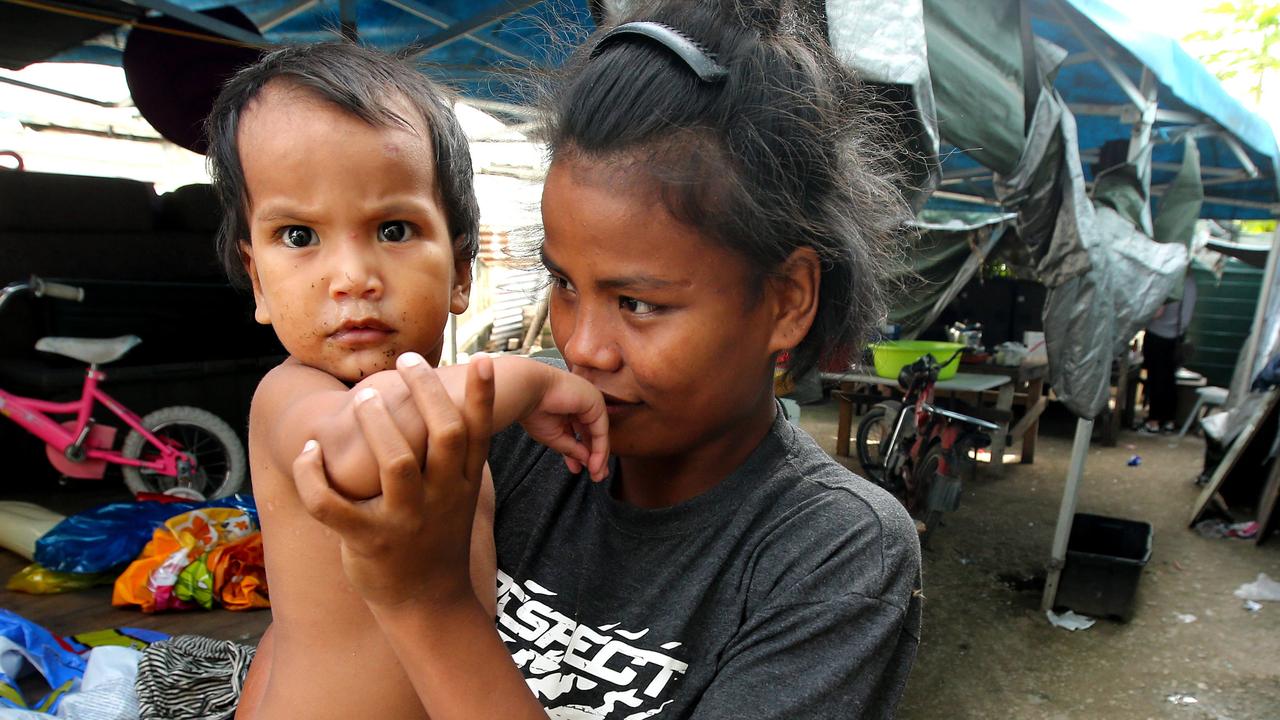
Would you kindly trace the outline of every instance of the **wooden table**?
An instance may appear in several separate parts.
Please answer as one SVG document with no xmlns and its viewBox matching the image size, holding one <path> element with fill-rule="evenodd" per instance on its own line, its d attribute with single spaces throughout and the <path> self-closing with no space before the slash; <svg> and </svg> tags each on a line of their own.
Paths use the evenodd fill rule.
<svg viewBox="0 0 1280 720">
<path fill-rule="evenodd" d="M 1044 382 L 1048 372 L 1047 362 L 1037 362 L 1027 362 L 1015 367 L 1009 367 L 990 364 L 961 365 L 966 372 L 995 375 L 1011 378 L 1011 384 L 1000 388 L 996 404 L 996 410 L 1011 413 L 1015 401 L 1019 402 L 1024 414 L 1006 434 L 1020 444 L 1020 463 L 1029 464 L 1034 462 L 1039 420 L 1047 405 L 1047 399 L 1044 392 Z M 1002 453 L 1005 448 L 1007 436 L 993 439 L 992 451 L 993 459 L 997 449 Z"/>
<path fill-rule="evenodd" d="M 955 376 L 946 380 L 939 380 L 935 385 L 935 395 L 939 392 L 954 392 L 979 393 L 995 390 L 999 391 L 996 408 L 999 415 L 998 423 L 1002 427 L 992 439 L 992 465 L 998 473 L 1003 471 L 1003 454 L 1006 436 L 1009 432 L 1009 423 L 1013 398 L 1013 378 L 1005 374 L 958 372 Z M 839 418 L 837 434 L 837 455 L 849 456 L 853 414 L 853 400 L 851 396 L 859 385 L 879 385 L 897 390 L 896 382 L 876 375 L 851 372 L 837 374 L 829 377 L 838 380 L 840 392 L 836 396 L 839 403 Z"/>
</svg>

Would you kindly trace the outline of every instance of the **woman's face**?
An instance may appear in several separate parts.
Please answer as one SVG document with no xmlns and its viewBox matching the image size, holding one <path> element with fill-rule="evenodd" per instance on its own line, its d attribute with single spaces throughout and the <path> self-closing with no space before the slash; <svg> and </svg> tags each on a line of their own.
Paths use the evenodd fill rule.
<svg viewBox="0 0 1280 720">
<path fill-rule="evenodd" d="M 768 283 L 756 283 L 745 260 L 670 216 L 650 184 L 632 179 L 625 168 L 586 161 L 556 160 L 547 176 L 542 204 L 545 232 L 543 259 L 552 276 L 550 319 L 554 338 L 572 372 L 589 380 L 605 394 L 609 412 L 612 451 L 622 457 L 669 458 L 676 462 L 692 453 L 715 453 L 749 440 L 740 436 L 744 428 L 756 428 L 773 417 L 772 376 L 777 306 Z"/>
</svg>

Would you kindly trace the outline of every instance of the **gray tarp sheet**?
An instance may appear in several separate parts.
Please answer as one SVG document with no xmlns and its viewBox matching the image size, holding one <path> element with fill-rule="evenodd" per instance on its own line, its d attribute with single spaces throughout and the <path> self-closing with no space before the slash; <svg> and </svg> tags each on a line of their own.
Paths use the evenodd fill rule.
<svg viewBox="0 0 1280 720">
<path fill-rule="evenodd" d="M 1204 199 L 1204 193 L 1199 150 L 1192 134 L 1186 134 L 1182 141 L 1184 152 L 1180 169 L 1160 200 L 1159 211 L 1154 220 L 1153 239 L 1159 242 L 1174 242 L 1190 247 Z"/>
<path fill-rule="evenodd" d="M 1010 173 L 1023 153 L 1025 117 L 1023 102 L 1023 70 L 1019 0 L 988 0 L 984 2 L 956 2 L 952 0 L 924 0 L 925 32 L 928 43 L 928 62 L 937 104 L 937 116 L 944 138 L 954 146 L 965 149 L 984 166 L 1003 173 Z"/>
<path fill-rule="evenodd" d="M 996 176 L 996 187 L 1004 205 L 1018 212 L 1021 238 L 1043 237 L 1049 227 L 1049 242 L 1034 248 L 1039 278 L 1049 289 L 1043 316 L 1050 380 L 1058 399 L 1080 418 L 1094 418 L 1106 409 L 1109 396 L 1111 363 L 1182 280 L 1189 259 L 1184 245 L 1156 243 L 1110 206 L 1099 204 L 1096 208 L 1086 194 L 1074 118 L 1052 86 L 1047 84 L 1041 90 L 1023 154 L 1010 176 Z M 1064 54 L 1049 43 L 1037 41 L 1037 63 L 1047 81 Z"/>
<path fill-rule="evenodd" d="M 1001 247 L 1008 247 L 1018 242 L 1011 232 L 1004 238 L 1004 231 L 1016 219 L 1015 215 L 974 214 L 968 218 L 952 217 L 943 222 L 933 222 L 925 219 L 931 214 L 927 211 L 913 224 L 917 232 L 907 255 L 907 265 L 888 317 L 889 322 L 900 326 L 904 338 L 915 338 L 934 317 L 932 311 L 941 298 L 953 299 L 963 286 L 980 273 L 981 267 L 974 256 L 978 248 L 991 244 L 996 245 L 987 257 L 999 255 Z M 1003 236 L 993 240 L 994 234 Z"/>
<path fill-rule="evenodd" d="M 1023 27 L 1018 0 L 960 4 L 943 0 L 879 2 L 872 0 L 828 0 L 832 41 L 844 60 L 873 80 L 911 86 L 918 97 L 937 97 L 937 117 L 942 136 L 954 146 L 963 147 L 996 173 L 997 196 L 1005 208 L 1017 212 L 1018 235 L 1027 243 L 1040 280 L 1050 289 L 1044 315 L 1051 382 L 1059 399 L 1079 417 L 1093 418 L 1105 409 L 1109 394 L 1111 362 L 1180 283 L 1189 259 L 1184 246 L 1151 241 L 1152 223 L 1148 202 L 1150 147 L 1140 147 L 1114 176 L 1108 204 L 1120 207 L 1133 222 L 1105 205 L 1096 209 L 1086 193 L 1074 118 L 1051 83 L 1066 51 L 1041 39 L 1035 40 L 1034 56 L 1039 92 L 1029 128 L 1025 127 Z M 924 264 L 934 268 L 958 265 L 964 256 L 938 243 L 916 247 Z M 912 296 L 894 314 L 903 319 L 925 310 L 924 299 Z M 920 87 L 932 81 L 932 92 L 926 95 Z"/>
<path fill-rule="evenodd" d="M 920 156 L 909 160 L 918 198 L 914 205 L 919 208 L 940 179 L 938 156 L 940 146 L 934 96 L 935 85 L 931 78 L 927 53 L 923 11 L 920 0 L 827 0 L 828 34 L 837 57 L 849 67 L 857 71 L 864 80 L 910 88 L 912 111 L 916 116 L 912 124 L 921 134 L 918 140 Z"/>
</svg>

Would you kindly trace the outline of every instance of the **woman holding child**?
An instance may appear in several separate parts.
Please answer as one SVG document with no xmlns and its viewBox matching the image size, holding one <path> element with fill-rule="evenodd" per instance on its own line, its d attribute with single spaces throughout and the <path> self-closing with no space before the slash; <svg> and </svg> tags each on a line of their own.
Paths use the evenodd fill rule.
<svg viewBox="0 0 1280 720">
<path fill-rule="evenodd" d="M 914 524 L 892 497 L 833 462 L 814 441 L 783 418 L 772 392 L 777 354 L 790 350 L 792 373 L 804 373 L 829 353 L 858 345 L 880 315 L 879 259 L 894 242 L 907 209 L 876 158 L 885 152 L 855 85 L 803 12 L 787 3 L 635 3 L 626 19 L 594 36 L 575 54 L 551 98 L 548 128 L 552 159 L 544 190 L 542 260 L 551 277 L 550 322 L 567 371 L 594 390 L 573 385 L 572 409 L 547 410 L 545 394 L 513 413 L 503 399 L 522 392 L 505 377 L 544 377 L 504 360 L 476 359 L 466 371 L 435 372 L 417 351 L 402 355 L 390 380 L 359 393 L 340 429 L 370 446 L 382 496 L 354 502 L 331 440 L 308 443 L 291 468 L 298 501 L 337 537 L 342 568 L 431 718 L 783 718 L 892 717 L 920 642 L 920 559 Z M 485 484 L 485 459 L 492 475 L 498 623 L 474 574 L 479 523 L 471 520 Z M 587 394 L 598 392 L 607 411 L 610 461 L 605 475 L 592 430 L 601 426 Z M 555 419 L 490 434 L 539 403 Z"/>
</svg>

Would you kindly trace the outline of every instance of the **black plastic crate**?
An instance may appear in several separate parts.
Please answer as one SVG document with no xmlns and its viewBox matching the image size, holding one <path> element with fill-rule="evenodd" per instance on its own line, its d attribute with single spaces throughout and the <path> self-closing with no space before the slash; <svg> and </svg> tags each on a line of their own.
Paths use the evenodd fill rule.
<svg viewBox="0 0 1280 720">
<path fill-rule="evenodd" d="M 1060 578 L 1055 605 L 1068 608 L 1080 614 L 1097 617 L 1107 617 L 1126 622 L 1132 618 L 1140 576 L 1151 555 L 1153 531 L 1149 523 L 1077 512 L 1074 519 L 1068 544 L 1066 561 Z"/>
</svg>

